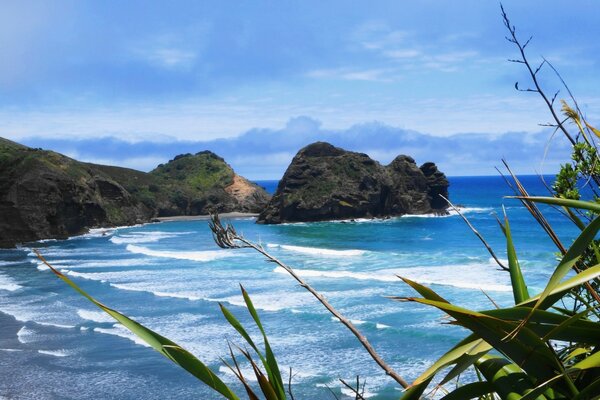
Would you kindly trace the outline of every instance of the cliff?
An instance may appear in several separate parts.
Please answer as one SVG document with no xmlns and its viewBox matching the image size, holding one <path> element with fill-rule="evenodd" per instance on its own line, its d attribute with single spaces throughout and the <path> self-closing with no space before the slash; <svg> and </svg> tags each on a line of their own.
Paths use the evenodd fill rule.
<svg viewBox="0 0 600 400">
<path fill-rule="evenodd" d="M 106 166 L 80 162 L 55 152 L 31 148 L 0 138 L 0 247 L 11 247 L 18 243 L 50 238 L 63 238 L 87 232 L 88 228 L 127 225 L 149 221 L 158 216 L 206 214 L 210 211 L 228 212 L 232 211 L 257 212 L 263 209 L 268 200 L 268 196 L 263 189 L 236 174 L 224 160 L 210 152 L 182 155 L 148 173 L 125 168 Z"/>
<path fill-rule="evenodd" d="M 316 142 L 300 150 L 292 160 L 268 205 L 258 218 L 258 223 L 273 224 L 285 222 L 316 221 L 370 217 L 400 216 L 406 214 L 446 214 L 448 205 L 439 195 L 448 196 L 448 182 L 444 174 L 432 163 L 426 163 L 419 168 L 411 157 L 400 155 L 387 166 L 383 166 L 365 154 L 347 151 L 323 142 Z"/>
</svg>

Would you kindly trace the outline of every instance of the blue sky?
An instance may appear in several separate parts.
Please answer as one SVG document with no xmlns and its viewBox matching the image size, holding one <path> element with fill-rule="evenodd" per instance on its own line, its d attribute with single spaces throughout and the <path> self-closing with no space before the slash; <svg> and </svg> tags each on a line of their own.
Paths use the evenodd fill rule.
<svg viewBox="0 0 600 400">
<path fill-rule="evenodd" d="M 116 2 L 44 1 L 3 2 L 0 14 L 0 136 L 36 147 L 50 148 L 84 160 L 148 170 L 182 152 L 194 152 L 209 148 L 224 156 L 237 171 L 253 179 L 278 179 L 298 148 L 314 140 L 327 140 L 346 148 L 363 151 L 385 163 L 404 152 L 422 162 L 434 160 L 450 175 L 492 174 L 503 156 L 520 172 L 553 171 L 569 152 L 563 140 L 537 125 L 549 121 L 549 114 L 534 94 L 514 92 L 514 81 L 527 82 L 523 67 L 505 61 L 516 56 L 515 49 L 506 41 L 497 1 L 460 1 L 377 2 L 339 1 L 278 1 L 228 2 L 222 1 Z M 544 55 L 561 71 L 591 122 L 600 121 L 600 48 L 599 3 L 594 1 L 512 1 L 503 2 L 523 38 L 535 35 L 528 49 L 532 60 Z M 544 74 L 541 80 L 550 93 L 560 86 L 551 73 Z"/>
</svg>

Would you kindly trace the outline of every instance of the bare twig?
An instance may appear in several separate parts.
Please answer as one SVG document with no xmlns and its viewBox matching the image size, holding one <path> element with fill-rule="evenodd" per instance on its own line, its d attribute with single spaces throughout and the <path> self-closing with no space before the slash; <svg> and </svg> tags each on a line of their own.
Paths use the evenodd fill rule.
<svg viewBox="0 0 600 400">
<path fill-rule="evenodd" d="M 330 391 L 330 392 L 336 400 L 340 400 L 339 398 L 333 390 L 327 385 L 324 386 Z"/>
<path fill-rule="evenodd" d="M 507 271 L 509 270 L 500 260 L 496 255 L 492 248 L 483 237 L 477 230 L 470 222 L 460 211 L 457 207 L 452 204 L 448 199 L 441 195 L 440 196 L 448 203 L 450 207 L 454 209 L 458 214 L 465 222 L 471 230 L 480 240 L 484 245 L 488 252 L 492 257 L 501 269 Z"/>
<path fill-rule="evenodd" d="M 549 99 L 541 87 L 537 78 L 537 74 L 542 66 L 548 62 L 543 63 L 534 71 L 527 58 L 525 52 L 525 48 L 529 41 L 529 39 L 524 46 L 519 41 L 516 34 L 516 29 L 514 25 L 512 25 L 502 5 L 501 6 L 501 12 L 504 24 L 510 33 L 510 37 L 505 37 L 508 41 L 516 45 L 520 53 L 521 59 L 515 61 L 525 65 L 536 89 L 526 90 L 529 91 L 536 92 L 540 94 L 547 106 L 553 118 L 556 122 L 558 126 L 573 146 L 576 142 L 564 126 L 557 114 L 553 106 L 553 102 Z M 519 90 L 517 83 L 516 86 L 517 90 Z"/>
<path fill-rule="evenodd" d="M 299 276 L 293 269 L 264 250 L 264 248 L 246 239 L 242 236 L 237 234 L 233 226 L 229 224 L 225 227 L 222 225 L 217 214 L 212 214 L 209 226 L 212 231 L 215 242 L 222 248 L 252 248 L 264 256 L 268 261 L 276 264 L 282 268 L 287 272 L 304 288 L 309 292 L 334 316 L 353 333 L 372 358 L 384 371 L 389 376 L 397 382 L 404 388 L 408 388 L 409 384 L 383 360 L 373 347 L 368 340 L 351 322 L 329 303 L 327 299 Z"/>
<path fill-rule="evenodd" d="M 351 385 L 346 382 L 342 379 L 341 378 L 339 379 L 341 383 L 351 390 L 355 395 L 355 400 L 365 400 L 364 395 L 364 390 L 363 388 L 363 393 L 360 392 L 360 384 L 359 377 L 357 374 L 357 387 L 355 388 Z"/>
<path fill-rule="evenodd" d="M 511 176 L 519 194 L 519 199 L 522 203 L 544 230 L 555 244 L 561 253 L 564 255 L 567 251 L 556 234 L 539 209 L 536 204 L 526 199 L 531 196 L 530 195 L 517 177 L 513 172 L 504 158 L 502 161 L 505 167 Z"/>
<path fill-rule="evenodd" d="M 496 302 L 489 296 L 487 292 L 480 288 L 481 291 L 495 307 L 496 309 L 500 309 L 500 308 Z"/>
<path fill-rule="evenodd" d="M 292 371 L 292 367 L 290 367 L 289 372 L 288 390 L 289 395 L 291 400 L 294 400 L 294 398 L 292 390 L 292 380 L 293 376 Z"/>
</svg>

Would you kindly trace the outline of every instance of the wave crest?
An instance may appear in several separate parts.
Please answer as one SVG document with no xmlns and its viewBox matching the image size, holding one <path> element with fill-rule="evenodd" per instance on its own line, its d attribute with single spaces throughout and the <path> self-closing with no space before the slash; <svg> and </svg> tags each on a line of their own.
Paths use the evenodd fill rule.
<svg viewBox="0 0 600 400">
<path fill-rule="evenodd" d="M 169 251 L 153 250 L 146 247 L 133 245 L 134 244 L 127 244 L 126 250 L 135 254 L 141 254 L 154 257 L 168 258 L 175 259 L 195 261 L 202 262 L 206 262 L 222 258 L 233 256 L 233 253 L 222 250 L 194 251 Z"/>
</svg>

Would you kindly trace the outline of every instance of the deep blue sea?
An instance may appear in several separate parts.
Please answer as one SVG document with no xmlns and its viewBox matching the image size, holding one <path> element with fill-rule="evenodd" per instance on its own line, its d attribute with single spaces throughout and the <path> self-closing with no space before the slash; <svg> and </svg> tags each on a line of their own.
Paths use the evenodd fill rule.
<svg viewBox="0 0 600 400">
<path fill-rule="evenodd" d="M 122 312 L 186 347 L 227 381 L 235 385 L 235 377 L 227 372 L 220 359 L 228 354 L 227 342 L 244 343 L 219 312 L 218 302 L 225 304 L 247 327 L 252 325 L 239 291 L 239 283 L 248 290 L 260 314 L 286 380 L 290 366 L 294 375 L 292 385 L 296 399 L 333 399 L 328 387 L 344 399 L 339 378 L 353 381 L 357 375 L 366 380 L 366 395 L 374 399 L 399 399 L 402 390 L 378 368 L 355 338 L 284 271 L 250 250 L 221 250 L 214 244 L 206 221 L 181 221 L 96 231 L 69 240 L 34 243 L 15 250 L 0 250 L 0 399 L 165 399 L 215 399 L 219 397 L 182 370 L 151 349 L 53 275 L 39 263 L 30 249 L 37 248 L 48 260 L 103 303 Z M 466 333 L 462 329 L 448 325 L 440 312 L 423 306 L 391 301 L 386 296 L 406 296 L 415 294 L 396 277 L 396 273 L 427 285 L 455 303 L 477 309 L 493 308 L 482 289 L 499 304 L 512 303 L 509 275 L 499 270 L 480 243 L 457 214 L 445 217 L 414 216 L 372 221 L 285 224 L 276 226 L 256 225 L 251 217 L 231 221 L 246 238 L 262 243 L 265 248 L 293 268 L 359 327 L 386 361 L 410 382 Z M 501 177 L 451 177 L 450 200 L 464 207 L 463 212 L 504 259 L 506 255 L 504 238 L 493 215 L 501 216 L 503 204 L 510 219 L 517 250 L 531 292 L 538 292 L 556 264 L 554 246 L 516 200 L 502 198 L 512 194 Z M 569 243 L 577 232 L 551 209 L 547 215 L 565 243 Z M 538 177 L 522 177 L 531 194 L 548 194 Z M 272 191 L 277 183 L 269 181 L 259 183 Z"/>
</svg>

